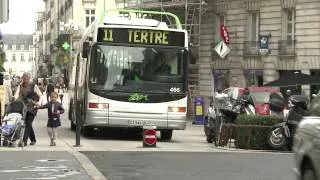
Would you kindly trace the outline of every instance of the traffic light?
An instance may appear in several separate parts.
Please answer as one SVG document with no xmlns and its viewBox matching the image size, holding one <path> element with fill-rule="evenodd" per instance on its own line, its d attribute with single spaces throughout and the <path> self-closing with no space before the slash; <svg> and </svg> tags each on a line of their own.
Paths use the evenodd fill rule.
<svg viewBox="0 0 320 180">
<path fill-rule="evenodd" d="M 58 43 L 59 49 L 63 50 L 64 51 L 69 51 L 71 47 L 70 36 L 69 34 L 60 34 L 58 39 Z"/>
</svg>

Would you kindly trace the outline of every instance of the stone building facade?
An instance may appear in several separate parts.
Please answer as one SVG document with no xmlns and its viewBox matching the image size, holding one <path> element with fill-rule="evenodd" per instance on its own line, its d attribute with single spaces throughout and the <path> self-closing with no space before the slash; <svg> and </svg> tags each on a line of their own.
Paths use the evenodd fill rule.
<svg viewBox="0 0 320 180">
<path fill-rule="evenodd" d="M 12 75 L 14 75 L 21 76 L 24 72 L 28 72 L 32 74 L 33 70 L 34 72 L 35 64 L 33 50 L 33 37 L 32 35 L 24 34 L 4 34 L 3 37 L 3 41 L 4 45 L 3 50 L 4 50 L 6 59 L 5 59 L 3 64 L 4 70 Z"/>
<path fill-rule="evenodd" d="M 208 10 L 202 18 L 200 57 L 199 63 L 200 67 L 200 76 L 199 83 L 201 95 L 207 97 L 212 96 L 212 90 L 220 88 L 222 89 L 232 86 L 261 86 L 266 83 L 277 79 L 287 72 L 296 71 L 317 76 L 320 76 L 320 1 L 316 0 L 213 0 L 207 2 L 208 6 Z M 220 27 L 221 23 L 225 25 L 229 31 L 231 52 L 223 60 L 212 48 L 222 39 L 220 35 Z M 260 51 L 262 37 L 268 38 L 268 53 L 265 51 Z M 302 87 L 304 93 L 308 94 L 309 86 Z"/>
<path fill-rule="evenodd" d="M 115 1 L 113 0 L 43 0 L 45 5 L 44 10 L 38 18 L 37 21 L 37 30 L 38 38 L 37 45 L 39 48 L 39 57 L 43 63 L 40 62 L 42 65 L 41 69 L 46 69 L 48 76 L 56 76 L 62 73 L 67 77 L 68 75 L 67 68 L 68 70 L 68 65 L 72 60 L 70 51 L 64 54 L 66 55 L 69 61 L 61 63 L 61 51 L 59 51 L 59 37 L 64 34 L 68 34 L 69 40 L 72 35 L 72 42 L 68 42 L 76 48 L 78 40 L 82 38 L 81 37 L 84 30 L 93 22 L 102 15 L 104 11 L 108 9 L 112 9 L 116 7 Z"/>
</svg>

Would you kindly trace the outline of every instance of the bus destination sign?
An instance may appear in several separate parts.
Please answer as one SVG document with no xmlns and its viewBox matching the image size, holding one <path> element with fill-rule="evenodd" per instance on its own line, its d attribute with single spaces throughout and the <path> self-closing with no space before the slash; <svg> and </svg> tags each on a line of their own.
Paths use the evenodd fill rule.
<svg viewBox="0 0 320 180">
<path fill-rule="evenodd" d="M 98 30 L 97 41 L 100 42 L 116 43 L 129 44 L 153 45 L 174 46 L 184 46 L 185 44 L 185 33 L 183 32 L 170 31 L 158 30 L 138 29 L 122 28 L 99 28 Z"/>
</svg>

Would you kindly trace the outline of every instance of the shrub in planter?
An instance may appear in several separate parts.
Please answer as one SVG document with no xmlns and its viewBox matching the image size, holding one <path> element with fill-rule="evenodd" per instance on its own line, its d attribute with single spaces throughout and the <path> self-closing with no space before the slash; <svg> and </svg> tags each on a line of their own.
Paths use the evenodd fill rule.
<svg viewBox="0 0 320 180">
<path fill-rule="evenodd" d="M 283 121 L 283 117 L 274 115 L 270 116 L 258 116 L 250 115 L 252 116 L 244 115 L 240 115 L 234 124 L 239 125 L 234 128 L 235 144 L 236 148 L 245 149 L 261 149 L 259 150 L 266 149 L 270 149 L 268 146 L 267 141 L 267 137 L 270 131 L 270 126 Z"/>
</svg>

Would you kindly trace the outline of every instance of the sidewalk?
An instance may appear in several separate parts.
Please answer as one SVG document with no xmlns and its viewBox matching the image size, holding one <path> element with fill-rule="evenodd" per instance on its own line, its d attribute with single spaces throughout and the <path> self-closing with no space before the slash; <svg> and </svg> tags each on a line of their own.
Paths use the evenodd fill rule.
<svg viewBox="0 0 320 180">
<path fill-rule="evenodd" d="M 86 156 L 79 152 L 82 149 L 75 147 L 66 141 L 71 137 L 65 137 L 62 133 L 60 137 L 58 132 L 57 146 L 49 146 L 50 142 L 47 132 L 46 123 L 47 125 L 47 109 L 38 110 L 37 115 L 33 123 L 33 126 L 36 136 L 37 143 L 33 146 L 29 145 L 30 141 L 28 139 L 28 145 L 24 147 L 18 147 L 12 148 L 4 147 L 0 147 L 0 151 L 11 151 L 34 152 L 40 152 L 38 153 L 47 152 L 53 152 L 49 154 L 55 154 L 55 152 L 66 152 L 74 156 L 74 157 L 83 168 L 87 174 L 95 180 L 107 180 Z M 67 117 L 68 113 L 68 103 L 65 99 L 68 99 L 67 94 L 65 94 L 63 105 L 64 103 L 65 112 L 62 116 L 62 122 L 63 126 L 69 126 L 70 122 Z M 46 99 L 46 96 L 42 97 Z"/>
</svg>

